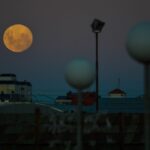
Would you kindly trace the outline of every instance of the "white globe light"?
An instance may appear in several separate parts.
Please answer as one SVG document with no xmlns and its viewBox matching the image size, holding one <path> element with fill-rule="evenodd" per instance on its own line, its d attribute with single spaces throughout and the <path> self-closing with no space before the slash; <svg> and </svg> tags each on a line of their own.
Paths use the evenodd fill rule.
<svg viewBox="0 0 150 150">
<path fill-rule="evenodd" d="M 66 71 L 65 78 L 68 83 L 68 84 L 77 89 L 84 89 L 89 87 L 93 82 L 95 78 L 95 73 L 93 65 L 86 60 L 84 59 L 75 59 L 77 60 L 73 60 L 67 67 Z"/>
<path fill-rule="evenodd" d="M 136 25 L 136 26 L 132 28 L 128 35 L 127 39 L 127 43 L 126 44 L 127 50 L 130 56 L 132 57 L 138 61 L 144 63 L 150 63 L 150 22 L 143 22 Z"/>
</svg>

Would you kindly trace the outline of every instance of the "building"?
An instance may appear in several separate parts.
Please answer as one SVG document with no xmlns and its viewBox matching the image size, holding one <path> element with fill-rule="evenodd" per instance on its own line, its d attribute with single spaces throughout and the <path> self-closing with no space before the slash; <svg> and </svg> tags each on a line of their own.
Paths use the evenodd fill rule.
<svg viewBox="0 0 150 150">
<path fill-rule="evenodd" d="M 117 88 L 113 90 L 108 93 L 108 96 L 111 98 L 125 98 L 127 94 L 122 90 L 118 88 Z"/>
<path fill-rule="evenodd" d="M 25 101 L 30 102 L 32 99 L 32 86 L 30 82 L 26 81 L 17 81 L 16 75 L 14 74 L 1 74 L 0 77 L 0 102 L 21 102 Z"/>
<path fill-rule="evenodd" d="M 65 95 L 67 96 L 58 96 L 55 101 L 56 103 L 60 104 L 64 104 L 77 105 L 78 103 L 78 93 L 75 93 L 70 91 Z M 90 105 L 94 104 L 96 100 L 96 93 L 94 92 L 90 92 L 86 91 L 88 92 L 82 92 L 82 104 L 87 106 Z"/>
</svg>

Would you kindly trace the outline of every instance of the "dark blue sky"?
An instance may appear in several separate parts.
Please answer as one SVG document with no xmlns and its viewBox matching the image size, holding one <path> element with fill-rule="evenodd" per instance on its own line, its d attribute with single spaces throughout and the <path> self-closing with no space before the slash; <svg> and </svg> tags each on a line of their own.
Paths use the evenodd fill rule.
<svg viewBox="0 0 150 150">
<path fill-rule="evenodd" d="M 1 0 L 0 3 L 0 51 L 0 65 L 1 63 L 0 73 L 15 73 L 20 81 L 25 79 L 32 82 L 33 87 L 33 91 L 37 93 L 64 93 L 71 89 L 66 83 L 64 79 L 64 73 L 66 65 L 74 58 L 79 57 L 85 57 L 94 63 L 95 55 L 95 41 L 90 25 L 95 17 L 107 23 L 105 27 L 104 27 L 99 39 L 99 51 L 100 83 L 100 92 L 102 96 L 107 94 L 112 89 L 117 87 L 117 81 L 119 77 L 121 81 L 121 88 L 127 92 L 129 96 L 137 96 L 143 93 L 143 66 L 130 58 L 127 53 L 125 47 L 126 37 L 128 32 L 132 26 L 141 21 L 150 20 L 150 12 L 149 8 L 150 4 L 150 0 L 82 0 L 7 0 Z M 4 30 L 9 26 L 16 23 L 26 24 L 33 31 L 34 41 L 32 46 L 26 52 L 19 54 L 15 54 L 7 50 L 3 45 L 2 38 Z M 94 85 L 89 89 L 94 91 Z"/>
</svg>

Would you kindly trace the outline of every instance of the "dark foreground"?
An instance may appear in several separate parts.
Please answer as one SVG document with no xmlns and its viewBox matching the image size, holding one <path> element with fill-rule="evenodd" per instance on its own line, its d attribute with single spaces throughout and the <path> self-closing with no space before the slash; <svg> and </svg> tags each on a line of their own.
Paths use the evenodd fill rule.
<svg viewBox="0 0 150 150">
<path fill-rule="evenodd" d="M 43 114 L 37 109 L 35 113 L 27 114 L 19 113 L 15 114 L 3 113 L 0 114 L 0 150 L 27 150 L 31 149 L 38 150 L 72 150 L 76 149 L 76 134 L 77 136 L 76 127 L 76 113 L 59 113 Z M 112 114 L 108 113 L 101 114 L 84 114 L 83 121 L 83 144 L 84 149 L 89 150 L 131 150 L 129 149 L 144 150 L 144 125 L 143 114 L 139 113 L 134 114 L 128 113 L 116 113 Z"/>
</svg>

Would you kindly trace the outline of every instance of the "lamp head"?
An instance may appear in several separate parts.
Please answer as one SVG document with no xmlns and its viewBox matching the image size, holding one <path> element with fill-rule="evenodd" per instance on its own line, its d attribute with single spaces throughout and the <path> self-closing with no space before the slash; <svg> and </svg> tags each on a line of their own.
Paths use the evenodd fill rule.
<svg viewBox="0 0 150 150">
<path fill-rule="evenodd" d="M 94 19 L 94 20 L 91 25 L 92 29 L 93 32 L 98 33 L 96 32 L 101 32 L 101 31 L 105 24 L 106 23 L 97 19 Z"/>
</svg>

